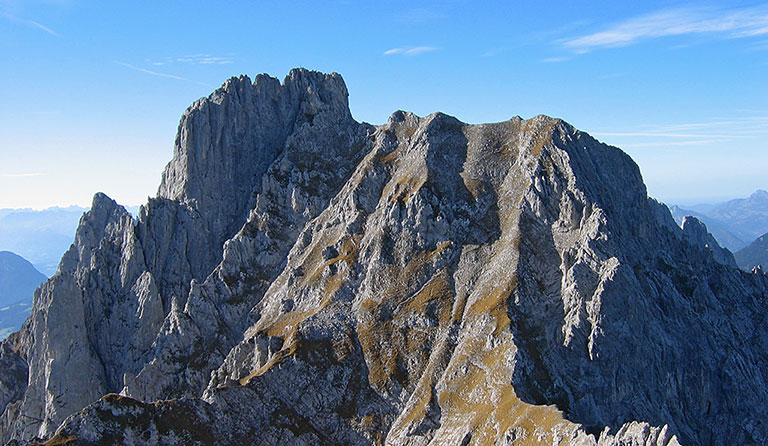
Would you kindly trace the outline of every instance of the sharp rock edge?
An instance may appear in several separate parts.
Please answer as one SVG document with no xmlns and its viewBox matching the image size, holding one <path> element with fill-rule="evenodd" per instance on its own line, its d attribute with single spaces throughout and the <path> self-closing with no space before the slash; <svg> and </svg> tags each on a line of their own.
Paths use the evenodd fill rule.
<svg viewBox="0 0 768 446">
<path fill-rule="evenodd" d="M 559 120 L 543 116 L 470 126 L 440 112 L 423 118 L 399 110 L 381 127 L 356 122 L 349 113 L 346 87 L 340 75 L 294 69 L 282 83 L 266 75 L 232 78 L 208 97 L 195 102 L 182 116 L 174 152 L 157 193 L 135 219 L 108 197 L 97 193 L 55 275 L 35 292 L 33 312 L 21 331 L 4 342 L 0 351 L 0 443 L 21 444 L 50 440 L 50 444 L 212 444 L 489 445 L 493 444 L 648 445 L 768 444 L 766 367 L 768 278 L 760 271 L 744 273 L 694 218 L 678 228 L 665 206 L 648 197 L 637 166 L 619 149 L 607 146 Z"/>
</svg>

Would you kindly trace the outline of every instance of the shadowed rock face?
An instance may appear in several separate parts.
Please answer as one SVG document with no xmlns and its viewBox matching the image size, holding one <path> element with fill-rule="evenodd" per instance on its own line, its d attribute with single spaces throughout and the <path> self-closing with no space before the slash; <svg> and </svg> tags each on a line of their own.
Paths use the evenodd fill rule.
<svg viewBox="0 0 768 446">
<path fill-rule="evenodd" d="M 211 96 L 194 103 L 182 118 L 174 158 L 166 169 L 158 195 L 143 208 L 137 221 L 104 195 L 98 194 L 57 274 L 37 292 L 32 318 L 0 355 L 0 400 L 4 405 L 2 439 L 52 438 L 60 443 L 205 444 L 553 444 L 592 445 L 761 444 L 768 442 L 766 376 L 768 279 L 763 273 L 743 273 L 697 221 L 680 230 L 664 206 L 648 198 L 637 165 L 618 149 L 600 143 L 559 120 L 542 116 L 473 126 L 439 113 L 424 118 L 398 111 L 379 128 L 355 122 L 348 113 L 346 89 L 339 75 L 293 70 L 282 84 L 266 76 L 233 78 Z M 29 376 L 27 385 L 5 375 L 5 367 Z"/>
</svg>

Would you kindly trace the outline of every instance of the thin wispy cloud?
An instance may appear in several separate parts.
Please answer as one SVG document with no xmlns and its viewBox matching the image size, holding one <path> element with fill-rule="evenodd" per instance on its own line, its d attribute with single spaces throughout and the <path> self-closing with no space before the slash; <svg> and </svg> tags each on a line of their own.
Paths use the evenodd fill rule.
<svg viewBox="0 0 768 446">
<path fill-rule="evenodd" d="M 481 54 L 481 57 L 494 57 L 498 55 L 502 52 L 503 52 L 503 48 L 494 48 L 488 50 Z"/>
<path fill-rule="evenodd" d="M 754 7 L 725 10 L 707 9 L 681 9 L 660 11 L 637 17 L 612 25 L 601 31 L 558 41 L 562 46 L 578 53 L 584 53 L 601 48 L 611 48 L 631 45 L 646 40 L 663 37 L 693 34 L 717 33 L 729 38 L 738 38 L 768 35 L 768 7 Z"/>
<path fill-rule="evenodd" d="M 383 54 L 386 55 L 401 55 L 414 56 L 435 51 L 439 48 L 428 46 L 417 46 L 415 47 L 404 47 L 394 48 L 386 50 Z"/>
<path fill-rule="evenodd" d="M 116 61 L 114 63 L 128 68 L 132 70 L 150 75 L 155 76 L 178 80 L 196 83 L 200 85 L 206 85 L 206 84 L 195 81 L 179 76 L 171 74 L 154 71 L 139 67 L 124 62 Z"/>
<path fill-rule="evenodd" d="M 630 131 L 626 132 L 590 132 L 592 136 L 617 142 L 620 147 L 628 149 L 633 148 L 675 147 L 694 146 L 701 146 L 710 145 L 716 143 L 723 143 L 735 141 L 742 138 L 746 138 L 746 136 L 726 133 L 721 134 L 699 133 L 673 133 L 658 131 Z"/>
<path fill-rule="evenodd" d="M 699 140 L 677 141 L 663 141 L 639 143 L 627 143 L 621 144 L 621 147 L 627 148 L 658 147 L 672 147 L 695 146 L 711 145 L 717 143 L 723 143 L 731 141 L 730 139 L 713 139 L 711 140 Z"/>
<path fill-rule="evenodd" d="M 707 122 L 699 122 L 678 124 L 659 126 L 657 130 L 663 132 L 680 132 L 699 131 L 699 134 L 712 134 L 709 132 L 721 132 L 726 129 L 731 135 L 740 134 L 751 136 L 763 135 L 768 133 L 768 116 L 753 116 L 748 117 L 717 119 Z"/>
<path fill-rule="evenodd" d="M 0 13 L 0 17 L 6 18 L 8 20 L 21 24 L 34 28 L 41 30 L 55 37 L 59 37 L 59 34 L 50 28 L 36 21 L 20 18 L 10 14 L 6 13 Z"/>
<path fill-rule="evenodd" d="M 540 61 L 544 63 L 558 63 L 567 61 L 571 59 L 571 57 L 569 56 L 563 56 L 559 57 L 552 57 L 541 59 Z"/>
<path fill-rule="evenodd" d="M 713 137 L 724 138 L 730 138 L 737 137 L 737 135 L 729 134 L 722 134 L 718 135 L 689 133 L 673 133 L 651 132 L 596 132 L 592 135 L 601 136 L 646 137 L 680 138 L 709 138 Z"/>
<path fill-rule="evenodd" d="M 624 148 L 702 146 L 720 143 L 730 143 L 739 144 L 759 138 L 764 138 L 768 133 L 768 117 L 762 116 L 738 117 L 737 118 L 717 119 L 706 122 L 699 122 L 645 126 L 627 131 L 599 131 L 589 132 L 596 137 L 610 139 L 619 138 L 620 146 Z"/>
<path fill-rule="evenodd" d="M 152 62 L 152 65 L 156 66 L 160 66 L 175 63 L 181 63 L 193 65 L 217 65 L 230 64 L 234 63 L 234 59 L 230 57 L 225 57 L 215 56 L 208 54 L 196 54 L 192 55 L 172 58 L 168 57 L 160 61 Z"/>
</svg>

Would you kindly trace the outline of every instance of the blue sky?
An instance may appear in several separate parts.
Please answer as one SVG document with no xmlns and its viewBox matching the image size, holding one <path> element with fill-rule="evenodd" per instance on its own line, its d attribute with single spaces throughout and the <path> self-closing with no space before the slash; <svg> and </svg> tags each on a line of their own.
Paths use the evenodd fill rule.
<svg viewBox="0 0 768 446">
<path fill-rule="evenodd" d="M 161 1 L 112 2 L 69 0 L 0 0 L 0 208 L 89 204 L 93 193 L 101 190 L 127 206 L 142 203 L 156 191 L 164 165 L 171 158 L 175 133 L 182 111 L 195 100 L 210 93 L 231 75 L 267 73 L 282 79 L 293 66 L 342 73 L 349 88 L 351 110 L 356 119 L 381 124 L 398 108 L 424 115 L 440 110 L 471 123 L 502 121 L 516 115 L 528 118 L 541 113 L 562 118 L 601 140 L 621 147 L 639 163 L 651 195 L 668 202 L 689 204 L 745 196 L 768 183 L 768 3 L 613 2 L 551 1 L 542 6 L 534 2 L 296 1 L 235 2 Z"/>
</svg>

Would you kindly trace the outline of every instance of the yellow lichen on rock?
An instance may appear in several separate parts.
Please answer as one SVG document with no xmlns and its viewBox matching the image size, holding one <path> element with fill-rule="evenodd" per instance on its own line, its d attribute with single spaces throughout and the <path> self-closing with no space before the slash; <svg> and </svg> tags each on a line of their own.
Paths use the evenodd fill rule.
<svg viewBox="0 0 768 446">
<path fill-rule="evenodd" d="M 457 349 L 440 385 L 438 400 L 442 415 L 441 424 L 454 427 L 463 426 L 471 436 L 470 445 L 491 445 L 502 444 L 510 438 L 513 445 L 558 445 L 560 441 L 571 437 L 578 426 L 564 419 L 563 414 L 553 406 L 538 406 L 526 403 L 518 397 L 512 384 L 512 370 L 510 362 L 514 355 L 513 344 L 509 339 L 491 343 L 499 346 L 489 348 L 487 339 L 493 327 L 489 325 L 483 330 L 483 334 L 464 340 Z M 439 429 L 431 444 L 440 444 L 441 433 Z M 512 337 L 508 332 L 501 337 Z"/>
</svg>

